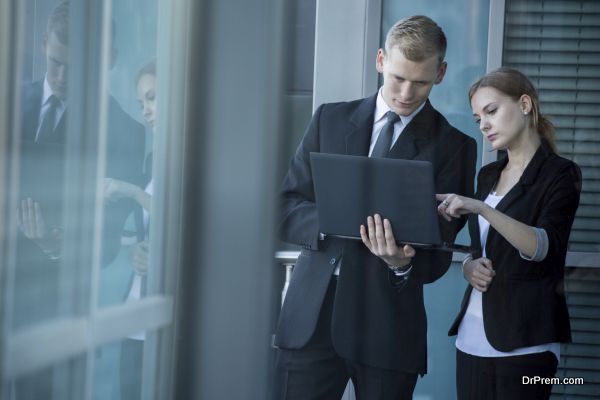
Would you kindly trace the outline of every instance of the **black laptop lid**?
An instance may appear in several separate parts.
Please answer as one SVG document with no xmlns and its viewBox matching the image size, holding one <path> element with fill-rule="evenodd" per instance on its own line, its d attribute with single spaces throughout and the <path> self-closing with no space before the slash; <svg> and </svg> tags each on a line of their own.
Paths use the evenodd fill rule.
<svg viewBox="0 0 600 400">
<path fill-rule="evenodd" d="M 421 161 L 319 153 L 310 153 L 311 163 L 320 230 L 323 234 L 349 238 L 360 238 L 360 224 L 366 225 L 367 216 L 377 213 L 390 220 L 396 240 L 401 243 L 440 245 L 441 241 L 438 223 L 432 163 L 425 161 Z"/>
</svg>

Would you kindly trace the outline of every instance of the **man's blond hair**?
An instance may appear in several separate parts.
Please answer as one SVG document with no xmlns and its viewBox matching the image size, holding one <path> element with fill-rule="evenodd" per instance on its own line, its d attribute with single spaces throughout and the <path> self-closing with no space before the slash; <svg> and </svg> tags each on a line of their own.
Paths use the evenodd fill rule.
<svg viewBox="0 0 600 400">
<path fill-rule="evenodd" d="M 402 19 L 394 24 L 387 33 L 385 43 L 385 52 L 388 53 L 394 48 L 400 49 L 406 59 L 416 62 L 420 62 L 437 54 L 440 64 L 444 61 L 447 44 L 445 35 L 441 28 L 430 18 L 422 15 L 417 15 Z"/>
</svg>

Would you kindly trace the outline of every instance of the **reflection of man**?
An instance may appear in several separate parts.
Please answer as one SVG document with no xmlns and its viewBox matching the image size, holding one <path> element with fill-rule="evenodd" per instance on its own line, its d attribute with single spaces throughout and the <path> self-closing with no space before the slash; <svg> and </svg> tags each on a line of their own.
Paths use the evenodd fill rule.
<svg viewBox="0 0 600 400">
<path fill-rule="evenodd" d="M 280 316 L 275 343 L 278 347 L 276 398 L 292 399 L 340 399 L 349 378 L 353 381 L 359 399 L 411 399 L 418 375 L 426 373 L 426 319 L 423 297 L 423 284 L 433 282 L 445 273 L 451 261 L 451 254 L 397 246 L 388 222 L 377 215 L 370 217 L 360 229 L 363 242 L 332 238 L 320 239 L 309 157 L 310 152 L 319 152 L 425 160 L 433 163 L 437 192 L 455 191 L 473 193 L 476 149 L 475 141 L 449 125 L 445 118 L 433 108 L 428 99 L 432 86 L 442 81 L 446 68 L 444 60 L 446 41 L 443 31 L 430 18 L 417 16 L 398 21 L 388 33 L 384 49 L 378 51 L 376 65 L 383 78 L 383 85 L 376 95 L 352 102 L 321 105 L 315 113 L 284 181 L 281 230 L 282 240 L 304 246 L 298 259 Z M 452 241 L 464 221 L 455 224 L 441 223 L 444 240 Z"/>
<path fill-rule="evenodd" d="M 44 80 L 32 83 L 23 87 L 23 119 L 22 123 L 23 161 L 26 165 L 24 170 L 26 174 L 25 190 L 23 194 L 32 199 L 21 203 L 21 223 L 27 236 L 37 241 L 45 251 L 51 255 L 57 251 L 57 241 L 52 242 L 53 234 L 58 237 L 58 231 L 50 226 L 43 226 L 49 223 L 57 224 L 60 217 L 62 163 L 66 130 L 66 125 L 69 54 L 69 2 L 63 2 L 54 9 L 48 20 L 47 29 L 43 39 L 43 47 L 47 66 Z M 142 167 L 144 152 L 144 136 L 143 127 L 124 112 L 115 99 L 109 96 L 108 130 L 106 172 L 106 176 L 137 184 L 141 183 Z M 130 212 L 130 206 L 111 204 L 106 212 L 108 217 L 105 232 L 103 259 L 104 264 L 112 258 L 118 246 L 119 224 L 121 214 Z M 55 192 L 50 200 L 47 193 L 48 189 Z"/>
<path fill-rule="evenodd" d="M 13 328 L 17 329 L 55 317 L 58 312 L 60 281 L 73 276 L 72 271 L 65 274 L 59 271 L 63 233 L 63 213 L 66 196 L 63 187 L 67 113 L 69 112 L 68 86 L 69 60 L 69 2 L 62 2 L 55 7 L 48 18 L 46 31 L 43 40 L 43 48 L 46 61 L 46 73 L 43 80 L 23 85 L 21 106 L 20 199 L 18 217 L 20 232 L 16 242 L 15 304 L 19 306 L 19 312 L 13 313 Z M 113 98 L 109 96 L 107 129 L 106 176 L 136 184 L 141 184 L 144 150 L 144 128 L 125 113 Z M 103 212 L 101 264 L 106 266 L 116 255 L 120 246 L 122 227 L 127 216 L 133 210 L 133 202 L 126 199 L 106 204 Z M 20 379 L 16 381 L 16 400 L 47 399 L 52 392 L 53 375 L 48 369 Z"/>
<path fill-rule="evenodd" d="M 69 59 L 69 1 L 57 5 L 49 16 L 43 42 L 43 48 L 46 61 L 46 73 L 43 80 L 22 86 L 21 179 L 19 216 L 18 220 L 23 236 L 19 236 L 17 258 L 18 272 L 17 279 L 23 279 L 21 288 L 32 291 L 29 297 L 31 304 L 24 305 L 28 312 L 16 317 L 35 321 L 53 316 L 56 293 L 49 293 L 53 285 L 49 284 L 55 277 L 54 269 L 61 255 L 64 194 L 63 184 L 66 126 L 69 100 L 67 99 Z M 125 113 L 115 100 L 109 97 L 107 136 L 106 176 L 140 184 L 144 149 L 144 128 Z M 120 245 L 121 231 L 125 219 L 132 209 L 134 203 L 125 200 L 106 205 L 104 212 L 101 264 L 105 265 L 115 256 Z M 41 277 L 40 273 L 47 273 L 48 277 Z M 14 321 L 17 326 L 25 321 Z"/>
</svg>

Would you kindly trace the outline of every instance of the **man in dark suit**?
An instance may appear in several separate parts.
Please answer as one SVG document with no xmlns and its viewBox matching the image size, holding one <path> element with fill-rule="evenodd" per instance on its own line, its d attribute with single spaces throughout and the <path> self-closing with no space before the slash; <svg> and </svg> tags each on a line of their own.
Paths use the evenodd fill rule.
<svg viewBox="0 0 600 400">
<path fill-rule="evenodd" d="M 442 81 L 446 70 L 445 56 L 446 38 L 440 27 L 428 17 L 416 16 L 398 21 L 388 32 L 384 49 L 378 49 L 376 67 L 383 76 L 383 85 L 374 96 L 356 101 L 321 105 L 316 111 L 292 162 L 283 184 L 281 236 L 284 241 L 303 246 L 280 315 L 275 342 L 278 347 L 275 397 L 289 399 L 340 399 L 349 378 L 353 381 L 359 399 L 408 399 L 412 397 L 418 374 L 426 374 L 426 319 L 423 296 L 423 284 L 433 282 L 445 273 L 451 263 L 451 253 L 417 250 L 409 246 L 397 247 L 388 221 L 378 215 L 369 218 L 360 230 L 363 242 L 320 236 L 309 158 L 309 152 L 319 152 L 432 161 L 437 192 L 473 193 L 476 151 L 475 141 L 450 125 L 442 115 L 433 108 L 428 99 L 432 87 Z M 465 220 L 440 223 L 444 240 L 452 242 Z"/>
</svg>

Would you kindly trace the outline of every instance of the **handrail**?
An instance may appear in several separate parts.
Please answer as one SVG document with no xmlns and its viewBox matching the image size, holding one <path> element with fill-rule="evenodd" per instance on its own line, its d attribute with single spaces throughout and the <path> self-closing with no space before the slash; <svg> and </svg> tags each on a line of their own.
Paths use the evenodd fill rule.
<svg viewBox="0 0 600 400">
<path fill-rule="evenodd" d="M 291 280 L 292 273 L 298 257 L 301 251 L 277 251 L 275 254 L 275 259 L 285 267 L 285 280 L 282 292 L 281 304 L 282 306 Z"/>
</svg>

